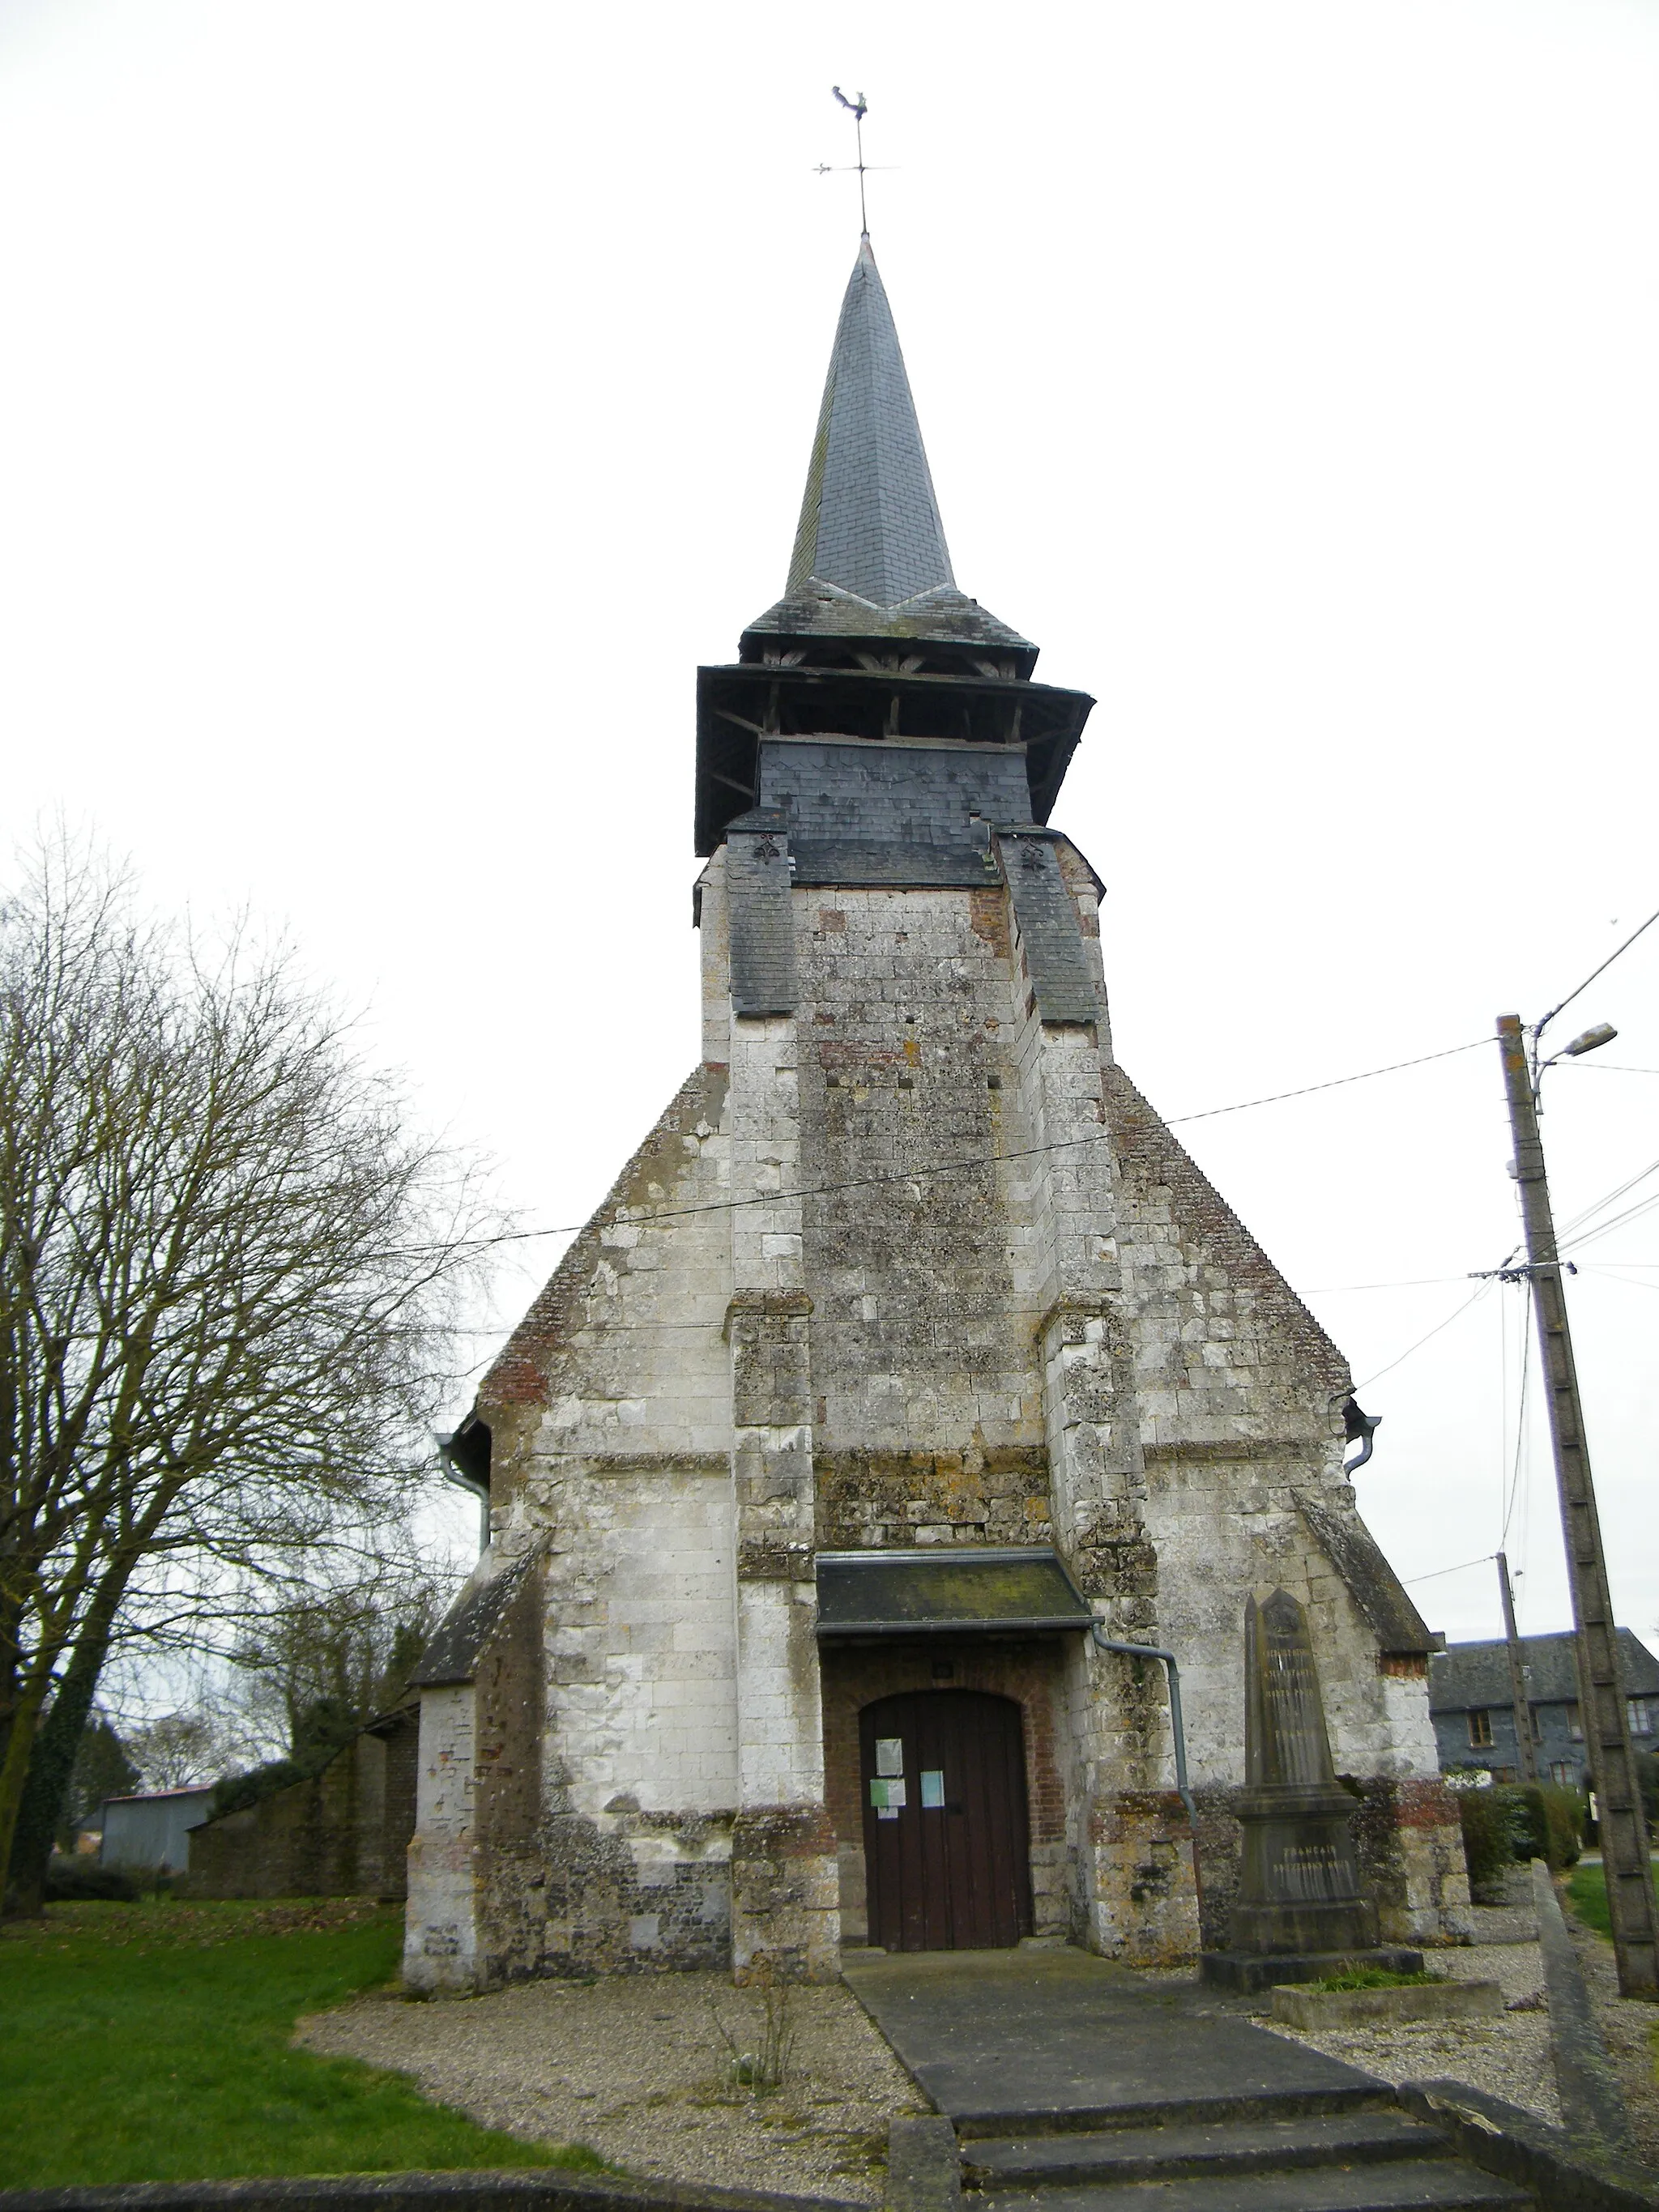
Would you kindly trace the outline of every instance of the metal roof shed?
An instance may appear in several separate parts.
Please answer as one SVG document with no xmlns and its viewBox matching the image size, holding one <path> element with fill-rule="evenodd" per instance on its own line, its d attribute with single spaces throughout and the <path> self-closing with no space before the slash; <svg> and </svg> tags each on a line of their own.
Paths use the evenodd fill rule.
<svg viewBox="0 0 1659 2212">
<path fill-rule="evenodd" d="M 207 1818 L 213 1794 L 211 1785 L 111 1798 L 105 1802 L 100 1863 L 134 1872 L 176 1874 L 189 1869 L 188 1832 Z"/>
</svg>

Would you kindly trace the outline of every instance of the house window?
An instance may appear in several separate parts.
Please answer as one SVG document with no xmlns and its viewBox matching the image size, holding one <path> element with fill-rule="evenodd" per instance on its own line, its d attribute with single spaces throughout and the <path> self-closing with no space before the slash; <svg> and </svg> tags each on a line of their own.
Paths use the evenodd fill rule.
<svg viewBox="0 0 1659 2212">
<path fill-rule="evenodd" d="M 1471 1747 L 1478 1748 L 1490 1747 L 1493 1741 L 1490 1711 L 1484 1709 L 1474 1709 L 1468 1713 L 1468 1740 Z"/>
<path fill-rule="evenodd" d="M 1552 1783 L 1558 1786 L 1565 1788 L 1576 1788 L 1578 1784 L 1578 1775 L 1576 1768 L 1571 1762 L 1558 1761 L 1550 1763 L 1549 1771 Z"/>
<path fill-rule="evenodd" d="M 1536 1705 L 1529 1707 L 1531 1740 L 1536 1744 L 1542 1742 L 1542 1720 L 1541 1709 Z"/>
<path fill-rule="evenodd" d="M 1570 1703 L 1566 1708 L 1566 1723 L 1569 1739 L 1574 1741 L 1583 1741 L 1583 1735 L 1580 1706 L 1576 1703 Z"/>
<path fill-rule="evenodd" d="M 1653 1702 L 1644 1698 L 1634 1698 L 1626 1700 L 1626 1706 L 1630 1732 L 1634 1735 L 1647 1736 L 1654 1732 L 1653 1722 L 1654 1706 Z"/>
</svg>

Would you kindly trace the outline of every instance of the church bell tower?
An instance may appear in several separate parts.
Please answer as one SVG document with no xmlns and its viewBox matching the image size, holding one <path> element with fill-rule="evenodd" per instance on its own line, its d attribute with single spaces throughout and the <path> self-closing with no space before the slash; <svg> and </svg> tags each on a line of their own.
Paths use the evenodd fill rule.
<svg viewBox="0 0 1659 2212">
<path fill-rule="evenodd" d="M 1034 680 L 1036 647 L 957 588 L 892 315 L 866 237 L 842 306 L 785 593 L 697 683 L 696 828 L 702 1055 L 495 1362 L 451 1450 L 490 1494 L 490 1548 L 421 1663 L 421 1777 L 404 1971 L 418 1988 L 474 1988 L 516 1976 L 696 1967 L 823 1978 L 848 1948 L 975 1948 L 1066 1937 L 1131 1964 L 1168 1965 L 1221 1939 L 1240 1847 L 1245 1607 L 1262 1590 L 1288 1590 L 1309 1617 L 1337 1767 L 1371 1796 L 1367 1871 L 1389 1941 L 1455 1932 L 1462 1859 L 1427 1719 L 1425 1627 L 1360 1522 L 1343 1462 L 1347 1364 L 1115 1060 L 1099 943 L 1100 879 L 1050 817 L 1093 702 Z M 1186 1751 L 1205 1820 L 1201 1886 L 1164 1674 L 1100 1641 L 1175 1648 L 1188 1681 Z"/>
</svg>

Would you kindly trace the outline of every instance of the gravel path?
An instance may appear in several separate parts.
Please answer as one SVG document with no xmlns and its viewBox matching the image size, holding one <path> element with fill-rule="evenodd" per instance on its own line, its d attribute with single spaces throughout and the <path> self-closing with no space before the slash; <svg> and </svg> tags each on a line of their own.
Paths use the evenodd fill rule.
<svg viewBox="0 0 1659 2212">
<path fill-rule="evenodd" d="M 370 1996 L 301 2021 L 295 2041 L 302 2047 L 409 2074 L 433 2100 L 458 2108 L 482 2124 L 537 2142 L 585 2144 L 631 2173 L 872 2203 L 880 2200 L 889 2120 L 927 2106 L 852 1994 L 841 1985 L 792 1990 L 787 2019 L 795 2035 L 793 2063 L 782 2089 L 762 2095 L 732 2087 L 725 2028 L 742 2052 L 757 2048 L 762 2026 L 761 1998 L 712 1973 L 604 1978 L 592 1984 L 541 1980 L 472 1999 L 418 2002 L 392 1996 Z"/>
<path fill-rule="evenodd" d="M 1559 2125 L 1560 2118 L 1546 2010 L 1506 2012 L 1490 2021 L 1406 2023 L 1392 2028 L 1304 2034 L 1267 2017 L 1260 2023 L 1277 2033 L 1361 2068 L 1392 2083 L 1443 2077 L 1483 2090 Z M 1506 2002 L 1542 1996 L 1544 1984 L 1540 1948 L 1534 1943 L 1479 1945 L 1435 1951 L 1428 1963 L 1458 1980 L 1498 1980 Z"/>
</svg>

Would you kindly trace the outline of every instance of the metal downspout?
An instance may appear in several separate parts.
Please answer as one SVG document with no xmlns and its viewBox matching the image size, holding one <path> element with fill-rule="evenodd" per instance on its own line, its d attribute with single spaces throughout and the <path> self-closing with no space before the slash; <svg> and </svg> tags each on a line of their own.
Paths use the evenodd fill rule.
<svg viewBox="0 0 1659 2212">
<path fill-rule="evenodd" d="M 1188 1783 L 1178 1662 L 1172 1650 L 1107 1638 L 1097 1621 L 1091 1629 L 1095 1644 L 1103 1650 L 1124 1656 L 1159 1660 L 1164 1664 L 1168 1679 L 1177 1791 L 1186 1809 L 1196 1852 L 1198 1833 L 1195 1804 Z"/>
</svg>

